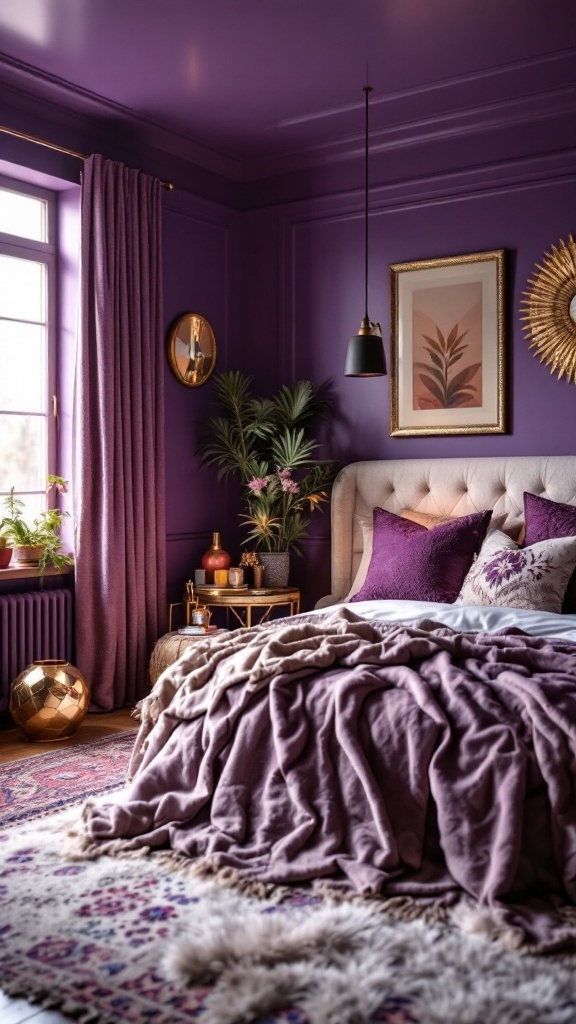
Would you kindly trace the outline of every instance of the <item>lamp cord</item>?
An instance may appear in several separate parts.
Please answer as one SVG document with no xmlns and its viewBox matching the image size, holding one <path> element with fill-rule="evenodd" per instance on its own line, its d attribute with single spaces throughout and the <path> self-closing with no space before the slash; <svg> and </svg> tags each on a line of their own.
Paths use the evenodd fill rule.
<svg viewBox="0 0 576 1024">
<path fill-rule="evenodd" d="M 368 222 L 368 136 L 369 132 L 368 125 L 368 106 L 369 94 L 372 90 L 371 86 L 367 84 L 364 88 L 365 96 L 365 319 L 368 320 Z"/>
</svg>

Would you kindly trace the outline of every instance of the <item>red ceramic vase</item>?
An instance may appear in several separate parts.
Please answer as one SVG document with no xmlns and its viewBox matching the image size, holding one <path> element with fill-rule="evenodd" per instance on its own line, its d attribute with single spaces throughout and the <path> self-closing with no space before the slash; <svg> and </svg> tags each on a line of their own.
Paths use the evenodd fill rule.
<svg viewBox="0 0 576 1024">
<path fill-rule="evenodd" d="M 223 569 L 227 570 L 231 564 L 231 557 L 221 546 L 219 532 L 213 532 L 212 544 L 202 557 L 201 565 L 206 572 L 206 583 L 213 583 L 214 579 L 214 571 L 217 569 Z"/>
</svg>

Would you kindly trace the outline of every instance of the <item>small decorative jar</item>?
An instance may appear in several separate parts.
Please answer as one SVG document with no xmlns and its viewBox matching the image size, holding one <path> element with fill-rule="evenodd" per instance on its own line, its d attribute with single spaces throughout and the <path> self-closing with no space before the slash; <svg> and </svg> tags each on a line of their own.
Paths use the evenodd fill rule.
<svg viewBox="0 0 576 1024">
<path fill-rule="evenodd" d="M 228 576 L 228 581 L 230 586 L 235 588 L 243 586 L 244 582 L 244 571 L 242 567 L 233 567 L 229 569 Z"/>
<path fill-rule="evenodd" d="M 212 544 L 202 557 L 201 563 L 202 567 L 206 572 L 206 583 L 214 583 L 214 570 L 228 570 L 231 563 L 231 557 L 221 546 L 219 532 L 213 532 Z"/>
<path fill-rule="evenodd" d="M 220 587 L 227 587 L 229 579 L 229 571 L 224 568 L 215 568 L 213 573 L 214 579 L 213 581 L 215 586 Z"/>
<path fill-rule="evenodd" d="M 205 627 L 209 625 L 211 616 L 211 612 L 210 608 L 198 606 L 192 611 L 191 620 L 192 625 L 201 626 Z"/>
</svg>

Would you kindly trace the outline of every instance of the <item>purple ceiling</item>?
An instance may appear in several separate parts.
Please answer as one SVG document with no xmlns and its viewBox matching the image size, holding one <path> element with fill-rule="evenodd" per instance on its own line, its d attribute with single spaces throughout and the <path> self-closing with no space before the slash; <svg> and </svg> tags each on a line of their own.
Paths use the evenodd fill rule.
<svg viewBox="0 0 576 1024">
<path fill-rule="evenodd" d="M 0 78 L 38 68 L 45 88 L 64 91 L 71 85 L 85 102 L 104 97 L 110 109 L 128 108 L 143 124 L 169 132 L 185 146 L 196 146 L 200 163 L 239 178 L 257 177 L 268 161 L 282 157 L 305 162 L 312 154 L 360 142 L 363 126 L 363 88 L 367 73 L 374 88 L 371 98 L 371 129 L 384 130 L 398 106 L 410 120 L 427 115 L 448 84 L 469 101 L 470 89 L 496 69 L 499 84 L 519 68 L 534 68 L 534 92 L 547 88 L 542 78 L 543 58 L 576 45 L 576 17 L 572 0 L 319 0 L 2 0 L 0 7 Z M 480 102 L 498 98 L 479 93 Z"/>
</svg>

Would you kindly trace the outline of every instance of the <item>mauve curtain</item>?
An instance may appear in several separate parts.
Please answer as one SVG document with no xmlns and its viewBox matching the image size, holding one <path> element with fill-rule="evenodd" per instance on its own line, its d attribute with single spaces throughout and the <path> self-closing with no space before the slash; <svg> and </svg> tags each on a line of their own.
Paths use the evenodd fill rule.
<svg viewBox="0 0 576 1024">
<path fill-rule="evenodd" d="M 137 701 L 147 691 L 147 666 L 150 650 L 165 624 L 165 553 L 162 298 L 161 269 L 161 186 L 159 180 L 94 154 L 85 162 L 82 182 L 81 323 L 75 387 L 75 462 L 74 469 L 76 589 L 76 662 L 91 688 L 91 710 L 109 710 Z"/>
</svg>

